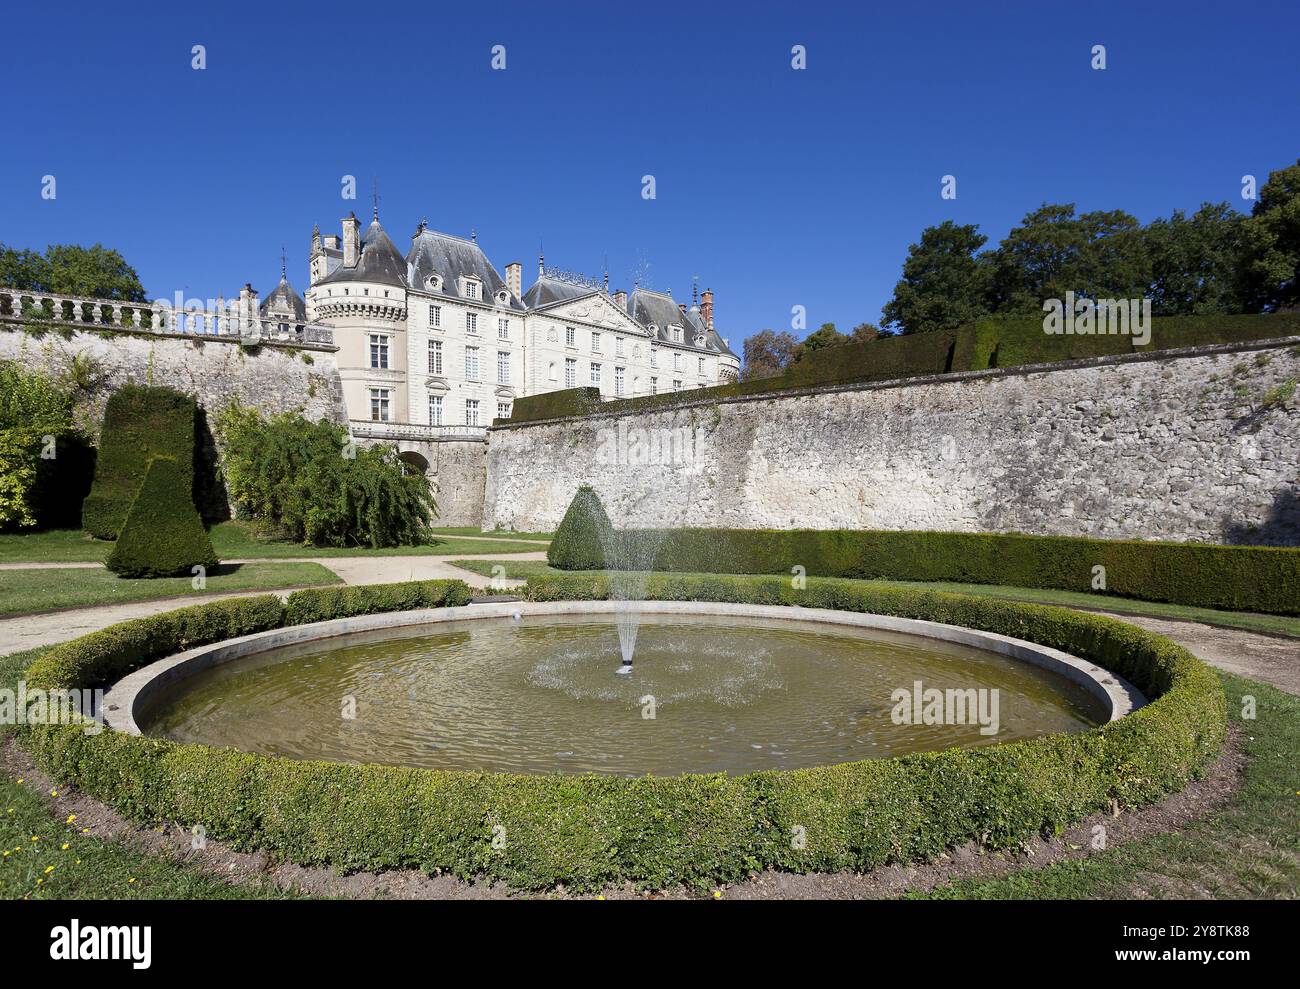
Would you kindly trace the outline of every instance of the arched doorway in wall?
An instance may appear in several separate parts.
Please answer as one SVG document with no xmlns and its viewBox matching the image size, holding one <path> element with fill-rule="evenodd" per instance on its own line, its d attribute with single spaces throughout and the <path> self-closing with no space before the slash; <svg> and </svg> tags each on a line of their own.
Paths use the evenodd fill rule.
<svg viewBox="0 0 1300 989">
<path fill-rule="evenodd" d="M 426 458 L 418 452 L 412 451 L 400 451 L 399 458 L 403 463 L 406 474 L 428 477 L 430 470 L 430 465 Z"/>
</svg>

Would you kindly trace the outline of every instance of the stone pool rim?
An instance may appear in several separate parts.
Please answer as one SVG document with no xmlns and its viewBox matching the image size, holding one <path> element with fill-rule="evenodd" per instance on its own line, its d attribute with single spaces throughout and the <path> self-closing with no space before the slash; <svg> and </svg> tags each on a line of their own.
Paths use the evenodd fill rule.
<svg viewBox="0 0 1300 989">
<path fill-rule="evenodd" d="M 159 659 L 121 678 L 110 687 L 103 700 L 104 721 L 112 730 L 148 738 L 138 724 L 153 704 L 192 676 L 235 660 L 285 646 L 379 630 L 511 617 L 584 616 L 614 616 L 626 607 L 625 602 L 601 600 L 497 602 L 369 614 L 272 629 L 201 646 Z M 1118 720 L 1148 703 L 1145 695 L 1123 677 L 1093 662 L 1038 643 L 957 625 L 871 613 L 789 606 L 699 601 L 646 600 L 635 602 L 638 612 L 648 616 L 701 616 L 774 619 L 895 632 L 978 648 L 1041 668 L 1085 688 L 1102 706 L 1105 724 Z"/>
</svg>

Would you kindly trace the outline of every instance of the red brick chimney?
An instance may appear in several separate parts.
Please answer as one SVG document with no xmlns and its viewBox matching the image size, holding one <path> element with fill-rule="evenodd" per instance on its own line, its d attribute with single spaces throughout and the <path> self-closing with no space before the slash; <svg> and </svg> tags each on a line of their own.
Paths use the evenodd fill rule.
<svg viewBox="0 0 1300 989">
<path fill-rule="evenodd" d="M 506 282 L 509 289 L 517 299 L 522 297 L 522 265 L 517 262 L 513 262 L 506 265 Z"/>
<path fill-rule="evenodd" d="M 713 294 L 710 287 L 702 293 L 700 307 L 702 317 L 708 329 L 713 329 Z"/>
</svg>

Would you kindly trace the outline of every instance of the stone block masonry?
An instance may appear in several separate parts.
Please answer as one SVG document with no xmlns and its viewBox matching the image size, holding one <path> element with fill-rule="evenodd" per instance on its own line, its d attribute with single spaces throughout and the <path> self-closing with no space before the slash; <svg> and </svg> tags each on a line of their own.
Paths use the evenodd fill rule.
<svg viewBox="0 0 1300 989">
<path fill-rule="evenodd" d="M 1248 345 L 1218 346 L 854 386 L 694 403 L 671 410 L 567 419 L 493 429 L 489 434 L 484 524 L 533 531 L 554 529 L 580 483 L 594 486 L 617 526 L 665 527 L 919 529 L 1290 545 L 1300 544 L 1300 342 L 1291 338 Z M 673 438 L 671 446 L 642 443 L 656 435 Z"/>
<path fill-rule="evenodd" d="M 0 359 L 14 359 L 57 376 L 68 372 L 75 356 L 88 361 L 88 372 L 99 380 L 94 407 L 87 410 L 96 427 L 102 420 L 103 406 L 112 390 L 128 382 L 170 387 L 194 396 L 212 419 L 233 402 L 256 408 L 267 415 L 299 409 L 311 420 L 326 418 L 341 424 L 347 422 L 341 384 L 332 347 L 292 348 L 268 342 L 247 350 L 234 338 L 155 334 L 104 334 L 78 331 L 67 337 L 53 329 L 37 338 L 19 329 L 0 327 Z"/>
</svg>

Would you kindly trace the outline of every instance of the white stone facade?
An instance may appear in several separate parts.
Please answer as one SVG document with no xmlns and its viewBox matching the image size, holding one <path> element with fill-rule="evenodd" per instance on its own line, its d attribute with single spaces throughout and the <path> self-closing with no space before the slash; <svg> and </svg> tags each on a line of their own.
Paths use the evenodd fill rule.
<svg viewBox="0 0 1300 989">
<path fill-rule="evenodd" d="M 451 428 L 481 428 L 509 415 L 516 398 L 565 388 L 595 386 L 608 399 L 714 385 L 737 379 L 740 361 L 712 325 L 712 292 L 688 309 L 665 294 L 638 288 L 630 297 L 578 277 L 546 270 L 539 260 L 537 281 L 524 292 L 519 264 L 509 265 L 503 278 L 475 242 L 419 227 L 404 258 L 384 231 L 376 214 L 364 235 L 354 215 L 343 220 L 343 238 L 313 234 L 310 283 L 305 300 L 306 318 L 333 327 L 348 418 Z"/>
</svg>

